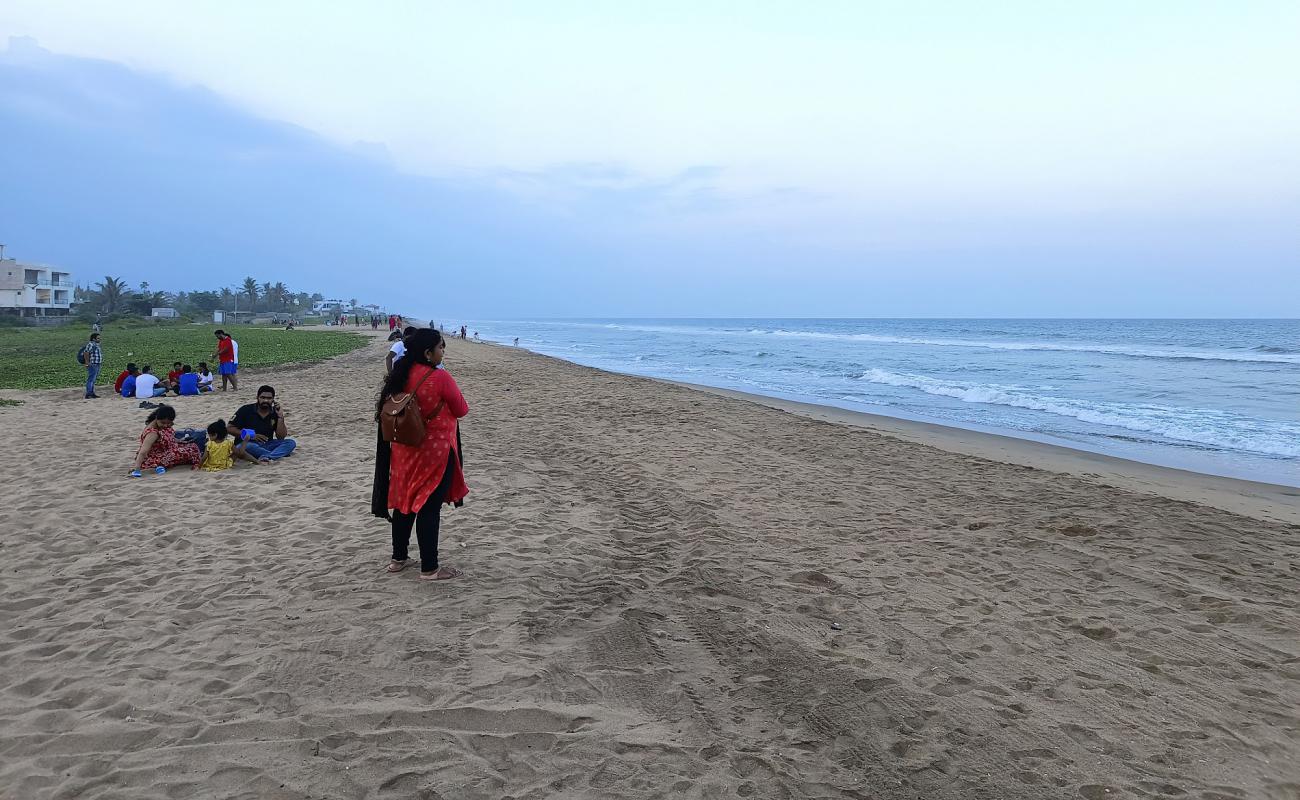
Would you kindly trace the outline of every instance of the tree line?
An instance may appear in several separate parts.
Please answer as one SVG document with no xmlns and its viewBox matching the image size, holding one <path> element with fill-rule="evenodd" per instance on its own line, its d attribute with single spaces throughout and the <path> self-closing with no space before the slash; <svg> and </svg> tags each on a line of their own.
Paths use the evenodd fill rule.
<svg viewBox="0 0 1300 800">
<path fill-rule="evenodd" d="M 309 313 L 315 303 L 324 299 L 321 293 L 293 292 L 282 282 L 259 282 L 247 276 L 241 286 L 209 290 L 171 292 L 152 289 L 147 281 L 143 281 L 134 290 L 120 277 L 106 276 L 91 287 L 77 287 L 77 300 L 82 314 L 125 315 L 150 315 L 153 308 L 173 307 L 182 315 L 205 314 L 216 310 L 296 314 Z M 351 308 L 357 308 L 357 299 L 351 299 Z"/>
</svg>

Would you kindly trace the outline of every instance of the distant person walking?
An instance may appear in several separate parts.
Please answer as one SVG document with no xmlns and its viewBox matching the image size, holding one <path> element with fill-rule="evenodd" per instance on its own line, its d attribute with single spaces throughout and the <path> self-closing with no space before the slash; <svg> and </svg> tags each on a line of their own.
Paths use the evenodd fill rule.
<svg viewBox="0 0 1300 800">
<path fill-rule="evenodd" d="M 91 333 L 88 341 L 81 349 L 78 354 L 78 361 L 86 367 L 87 374 L 85 386 L 85 399 L 98 399 L 99 396 L 95 393 L 95 383 L 102 366 L 102 351 L 100 345 L 100 333 Z"/>
<path fill-rule="evenodd" d="M 388 468 L 385 473 L 377 467 L 375 490 L 372 496 L 372 513 L 391 510 L 392 556 L 386 568 L 391 574 L 403 570 L 409 561 L 408 547 L 412 529 L 416 529 L 421 561 L 421 579 L 430 581 L 453 579 L 463 574 L 459 569 L 439 563 L 438 546 L 441 506 L 445 503 L 459 504 L 469 492 L 462 473 L 457 421 L 468 413 L 468 407 L 455 381 L 447 371 L 439 368 L 445 351 L 445 344 L 440 334 L 434 329 L 419 329 L 406 340 L 407 353 L 395 366 L 384 382 L 376 407 L 377 416 L 390 396 L 412 393 L 425 420 L 425 439 L 415 446 L 394 442 L 388 446 Z M 376 508 L 383 498 L 387 499 L 384 508 Z M 385 444 L 380 438 L 381 462 Z"/>
<path fill-rule="evenodd" d="M 228 385 L 235 390 L 238 391 L 237 368 L 237 358 L 234 341 L 224 330 L 218 329 L 214 333 L 217 338 L 217 349 L 213 357 L 218 363 L 218 371 L 222 379 L 222 391 L 226 391 Z"/>
</svg>

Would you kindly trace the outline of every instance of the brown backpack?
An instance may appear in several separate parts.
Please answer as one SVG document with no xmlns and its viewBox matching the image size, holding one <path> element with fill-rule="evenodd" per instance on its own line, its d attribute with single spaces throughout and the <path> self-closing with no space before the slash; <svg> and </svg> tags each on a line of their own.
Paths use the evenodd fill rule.
<svg viewBox="0 0 1300 800">
<path fill-rule="evenodd" d="M 416 395 L 420 386 L 433 372 L 429 371 L 412 392 L 391 395 L 384 400 L 379 417 L 382 438 L 387 442 L 414 446 L 418 446 L 423 442 L 426 432 L 426 423 Z M 444 404 L 441 399 L 430 418 L 437 416 Z"/>
</svg>

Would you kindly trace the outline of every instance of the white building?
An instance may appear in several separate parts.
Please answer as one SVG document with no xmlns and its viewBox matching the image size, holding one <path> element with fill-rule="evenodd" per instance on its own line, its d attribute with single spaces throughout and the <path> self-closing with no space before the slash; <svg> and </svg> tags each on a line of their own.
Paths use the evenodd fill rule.
<svg viewBox="0 0 1300 800">
<path fill-rule="evenodd" d="M 69 313 L 72 306 L 74 287 L 71 273 L 44 265 L 20 262 L 13 259 L 0 259 L 0 313 L 15 313 L 21 316 L 63 316 Z"/>
<path fill-rule="evenodd" d="M 315 303 L 312 310 L 314 314 L 321 314 L 328 310 L 341 311 L 347 308 L 349 304 L 346 300 L 327 299 Z"/>
</svg>

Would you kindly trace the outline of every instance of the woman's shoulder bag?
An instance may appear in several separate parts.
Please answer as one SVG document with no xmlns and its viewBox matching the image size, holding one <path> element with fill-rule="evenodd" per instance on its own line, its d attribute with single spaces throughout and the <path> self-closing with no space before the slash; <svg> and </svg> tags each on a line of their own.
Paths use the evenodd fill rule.
<svg viewBox="0 0 1300 800">
<path fill-rule="evenodd" d="M 391 395 L 384 400 L 380 413 L 380 428 L 384 441 L 418 447 L 424 440 L 426 431 L 425 419 L 416 396 L 421 385 L 434 371 L 430 370 L 411 392 Z M 443 404 L 440 400 L 434 411 L 435 417 Z"/>
</svg>

